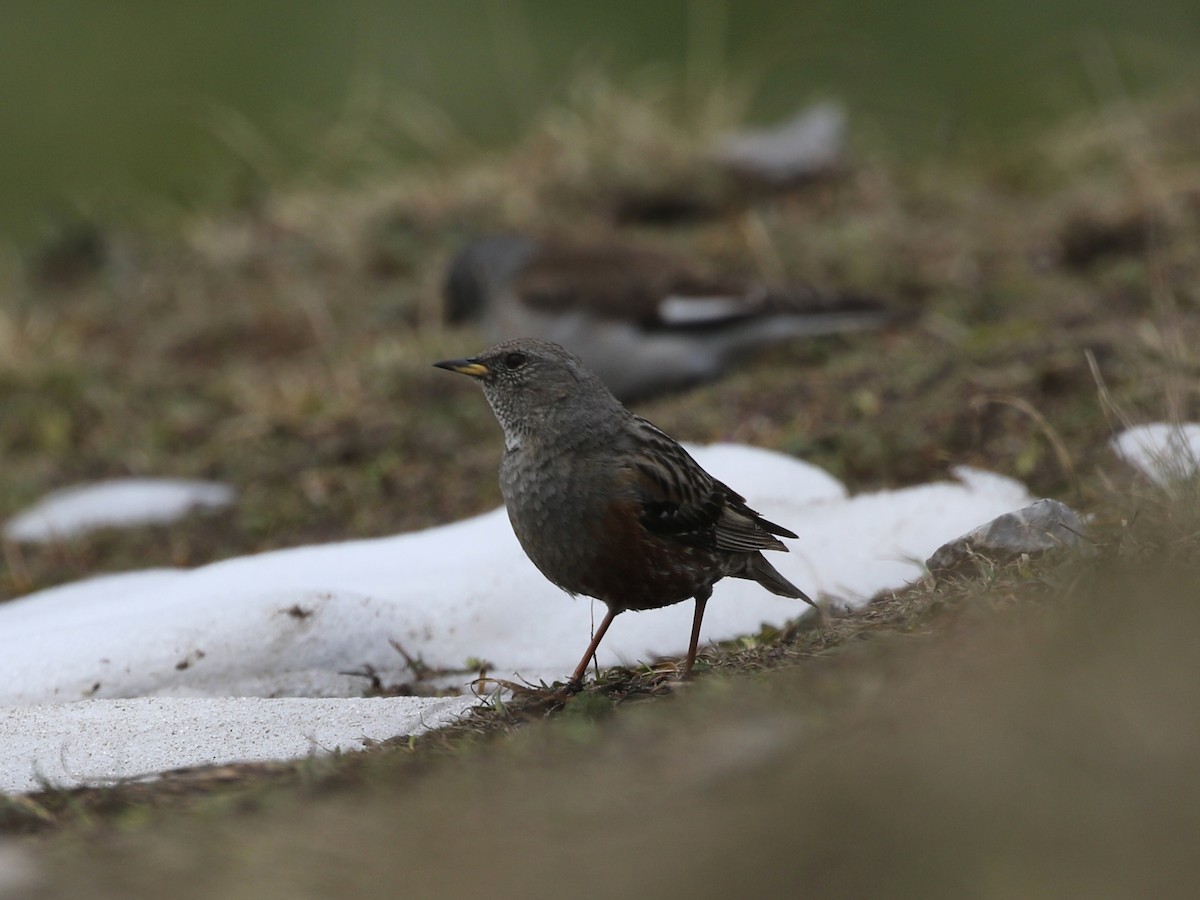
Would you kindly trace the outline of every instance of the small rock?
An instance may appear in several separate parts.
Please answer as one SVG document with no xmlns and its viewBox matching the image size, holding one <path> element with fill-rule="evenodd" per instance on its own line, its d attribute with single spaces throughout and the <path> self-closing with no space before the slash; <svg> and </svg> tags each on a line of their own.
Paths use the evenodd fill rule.
<svg viewBox="0 0 1200 900">
<path fill-rule="evenodd" d="M 1076 546 L 1082 541 L 1083 525 L 1076 512 L 1058 500 L 1042 499 L 1022 509 L 1002 515 L 962 536 L 941 546 L 926 562 L 927 569 L 934 573 L 946 572 L 960 568 L 977 557 L 985 557 L 999 563 L 1007 562 L 1024 554 L 1035 554 L 1063 546 Z"/>
</svg>

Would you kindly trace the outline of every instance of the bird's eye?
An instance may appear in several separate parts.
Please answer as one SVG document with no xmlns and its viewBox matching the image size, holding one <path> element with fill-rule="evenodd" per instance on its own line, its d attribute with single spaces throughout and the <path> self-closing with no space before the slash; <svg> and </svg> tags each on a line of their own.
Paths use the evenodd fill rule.
<svg viewBox="0 0 1200 900">
<path fill-rule="evenodd" d="M 507 369 L 514 370 L 523 367 L 527 362 L 527 356 L 519 352 L 511 352 L 505 355 L 503 362 Z"/>
</svg>

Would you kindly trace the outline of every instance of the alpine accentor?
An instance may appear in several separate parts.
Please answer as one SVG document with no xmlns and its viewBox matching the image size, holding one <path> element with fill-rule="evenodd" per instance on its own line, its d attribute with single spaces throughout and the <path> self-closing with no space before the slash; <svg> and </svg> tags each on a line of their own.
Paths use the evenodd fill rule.
<svg viewBox="0 0 1200 900">
<path fill-rule="evenodd" d="M 775 594 L 813 602 L 763 558 L 762 549 L 787 551 L 777 536 L 796 538 L 794 533 L 764 519 L 746 505 L 744 498 L 703 470 L 675 440 L 625 408 L 595 374 L 561 345 L 525 338 L 499 344 L 472 358 L 439 362 L 434 365 L 477 378 L 504 432 L 505 450 L 500 469 L 501 490 L 513 529 L 528 557 L 551 582 L 573 595 L 584 594 L 604 601 L 608 610 L 569 683 L 577 687 L 612 620 L 624 610 L 650 610 L 694 598 L 695 613 L 683 678 L 689 675 L 695 659 L 703 613 L 715 582 L 727 576 L 754 580 Z"/>
<path fill-rule="evenodd" d="M 827 297 L 801 285 L 775 289 L 750 279 L 717 275 L 667 253 L 622 243 L 568 243 L 508 234 L 481 238 L 465 246 L 451 263 L 444 288 L 448 321 L 476 323 L 492 341 L 531 335 L 561 343 L 585 361 L 617 396 L 627 400 L 716 378 L 740 357 L 770 343 L 881 327 L 897 317 L 877 300 L 846 295 Z"/>
</svg>

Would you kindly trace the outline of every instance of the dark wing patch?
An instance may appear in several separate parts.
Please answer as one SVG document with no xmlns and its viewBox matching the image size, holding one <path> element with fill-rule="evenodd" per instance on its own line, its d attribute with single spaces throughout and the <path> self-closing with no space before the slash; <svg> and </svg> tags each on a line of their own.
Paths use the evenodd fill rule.
<svg viewBox="0 0 1200 900">
<path fill-rule="evenodd" d="M 644 432 L 639 451 L 633 454 L 630 464 L 632 479 L 641 508 L 641 521 L 648 531 L 697 546 L 716 548 L 716 529 L 723 512 L 722 497 L 713 480 L 696 464 L 676 442 L 656 430 Z"/>
<path fill-rule="evenodd" d="M 794 533 L 764 519 L 747 506 L 743 497 L 705 472 L 679 444 L 646 421 L 639 418 L 636 422 L 639 434 L 628 470 L 628 482 L 634 489 L 641 507 L 641 521 L 648 531 L 694 546 L 738 552 L 747 552 L 765 549 L 787 550 L 775 535 L 796 538 Z"/>
<path fill-rule="evenodd" d="M 716 535 L 717 546 L 726 550 L 749 551 L 767 549 L 788 550 L 775 535 L 796 538 L 795 534 L 764 519 L 746 505 L 743 498 L 730 491 L 717 524 Z"/>
</svg>

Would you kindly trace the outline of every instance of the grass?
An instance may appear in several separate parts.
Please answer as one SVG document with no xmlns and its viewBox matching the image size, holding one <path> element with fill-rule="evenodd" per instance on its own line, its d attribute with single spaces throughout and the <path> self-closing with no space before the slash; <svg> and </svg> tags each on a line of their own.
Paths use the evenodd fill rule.
<svg viewBox="0 0 1200 900">
<path fill-rule="evenodd" d="M 705 140 L 724 125 L 716 105 L 702 128 L 674 121 L 668 96 L 630 96 L 592 79 L 508 154 L 411 172 L 363 188 L 279 187 L 179 228 L 135 231 L 82 221 L 34 252 L 0 258 L 0 454 L 6 465 L 0 508 L 11 513 L 48 490 L 82 479 L 131 474 L 221 478 L 241 491 L 235 510 L 146 531 L 104 533 L 45 548 L 5 546 L 0 591 L 6 598 L 100 571 L 207 562 L 270 548 L 420 528 L 495 506 L 499 432 L 479 396 L 428 363 L 479 348 L 479 336 L 438 324 L 438 283 L 447 258 L 470 230 L 500 227 L 626 236 L 737 267 L 891 297 L 920 316 L 886 333 L 773 349 L 720 383 L 643 403 L 638 409 L 680 439 L 748 441 L 804 456 L 859 489 L 930 481 L 960 462 L 1012 474 L 1094 516 L 1090 554 L 1055 554 L 882 596 L 858 612 L 744 638 L 709 652 L 693 685 L 678 686 L 659 668 L 606 672 L 597 688 L 563 703 L 522 695 L 455 728 L 350 756 L 175 774 L 157 782 L 2 800 L 0 829 L 25 838 L 42 862 L 44 896 L 310 896 L 412 893 L 550 896 L 808 891 L 860 895 L 1172 895 L 1195 868 L 1178 837 L 1196 830 L 1195 562 L 1200 533 L 1194 484 L 1162 492 L 1137 481 L 1105 447 L 1122 422 L 1196 416 L 1200 108 L 1170 102 L 1076 122 L 1007 158 L 951 167 L 861 160 L 842 176 L 748 203 L 705 162 Z M 701 197 L 692 219 L 638 218 L 673 196 Z"/>
</svg>

